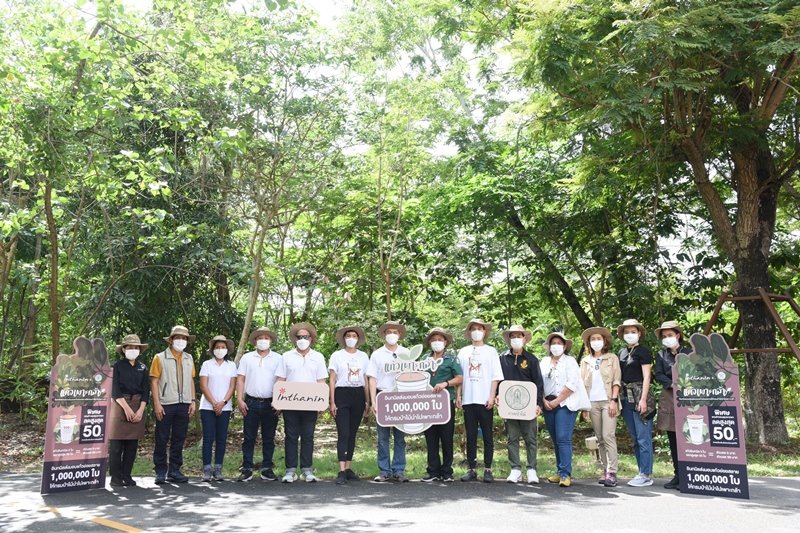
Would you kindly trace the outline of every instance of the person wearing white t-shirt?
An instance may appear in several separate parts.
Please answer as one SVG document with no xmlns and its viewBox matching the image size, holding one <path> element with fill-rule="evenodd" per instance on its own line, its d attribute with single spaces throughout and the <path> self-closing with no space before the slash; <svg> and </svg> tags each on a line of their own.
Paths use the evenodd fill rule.
<svg viewBox="0 0 800 533">
<path fill-rule="evenodd" d="M 479 479 L 476 472 L 477 460 L 477 434 L 479 425 L 483 434 L 484 452 L 484 468 L 483 481 L 489 483 L 495 481 L 491 470 L 493 459 L 493 411 L 495 406 L 498 383 L 504 379 L 498 353 L 495 348 L 485 344 L 493 326 L 479 319 L 473 319 L 467 325 L 463 336 L 472 343 L 459 351 L 458 358 L 464 374 L 463 382 L 457 391 L 456 406 L 463 409 L 466 438 L 468 469 L 467 473 L 461 477 L 461 481 L 473 481 Z"/>
<path fill-rule="evenodd" d="M 289 335 L 296 348 L 283 353 L 283 365 L 276 375 L 277 381 L 315 383 L 325 383 L 327 374 L 324 356 L 310 347 L 317 341 L 317 332 L 313 325 L 306 323 L 298 323 L 291 327 Z M 315 482 L 319 479 L 313 473 L 313 458 L 314 434 L 318 411 L 284 410 L 283 415 L 285 430 L 285 460 L 286 470 L 282 483 L 291 483 L 297 479 L 296 471 L 298 464 L 298 444 L 299 442 L 300 465 L 305 482 Z"/>
<path fill-rule="evenodd" d="M 382 391 L 393 391 L 396 386 L 396 372 L 386 372 L 386 365 L 392 363 L 400 356 L 409 355 L 409 350 L 399 345 L 398 341 L 406 336 L 406 327 L 398 322 L 394 321 L 387 321 L 378 329 L 378 335 L 385 340 L 385 345 L 372 352 L 366 374 L 369 379 L 370 401 L 373 411 L 377 416 L 377 406 L 376 402 L 377 394 Z M 373 480 L 377 482 L 384 482 L 392 480 L 403 482 L 410 481 L 405 474 L 406 462 L 405 445 L 405 433 L 397 427 L 383 427 L 376 424 L 377 434 L 377 460 L 379 473 Z M 393 454 L 390 455 L 390 435 L 394 436 Z"/>
<path fill-rule="evenodd" d="M 336 332 L 335 337 L 341 349 L 331 355 L 328 363 L 330 398 L 330 410 L 337 426 L 337 456 L 339 463 L 339 473 L 335 484 L 342 485 L 359 479 L 351 467 L 358 429 L 361 421 L 369 407 L 369 392 L 366 386 L 366 371 L 369 361 L 367 354 L 358 349 L 366 341 L 363 329 L 357 326 L 345 326 Z"/>
<path fill-rule="evenodd" d="M 256 350 L 244 354 L 239 361 L 237 383 L 237 397 L 238 407 L 243 417 L 242 467 L 238 481 L 245 482 L 253 479 L 254 459 L 254 450 L 259 428 L 261 429 L 262 449 L 261 480 L 266 481 L 275 481 L 273 456 L 275 447 L 275 435 L 278 422 L 278 413 L 272 408 L 272 398 L 276 375 L 283 365 L 282 355 L 270 349 L 277 340 L 277 336 L 266 327 L 259 327 L 250 334 L 248 341 L 256 346 Z"/>
<path fill-rule="evenodd" d="M 621 368 L 617 356 L 610 352 L 612 341 L 611 331 L 603 327 L 593 327 L 584 330 L 581 336 L 589 355 L 581 360 L 580 365 L 581 376 L 588 394 L 591 406 L 590 412 L 584 411 L 584 418 L 590 420 L 597 439 L 599 455 L 603 470 L 599 483 L 607 487 L 617 486 L 618 454 L 615 434 L 619 410 L 619 394 L 621 386 Z"/>
<path fill-rule="evenodd" d="M 226 358 L 234 349 L 234 342 L 219 334 L 209 341 L 208 354 L 211 358 L 203 363 L 199 375 L 199 382 L 202 395 L 200 405 L 200 412 L 203 431 L 203 444 L 202 448 L 203 468 L 202 482 L 223 481 L 222 471 L 228 433 L 228 429 L 232 408 L 231 400 L 235 390 L 237 371 L 235 364 Z M 212 448 L 215 444 L 214 462 L 212 468 Z"/>
</svg>

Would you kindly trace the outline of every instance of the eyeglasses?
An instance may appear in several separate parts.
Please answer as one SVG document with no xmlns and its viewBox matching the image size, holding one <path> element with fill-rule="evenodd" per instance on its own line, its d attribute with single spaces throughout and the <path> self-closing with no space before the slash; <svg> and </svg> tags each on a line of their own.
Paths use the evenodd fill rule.
<svg viewBox="0 0 800 533">
<path fill-rule="evenodd" d="M 601 362 L 601 360 L 599 359 L 597 359 L 594 364 L 594 370 L 599 370 Z"/>
<path fill-rule="evenodd" d="M 295 337 L 299 340 L 301 339 L 310 340 L 311 338 L 311 336 L 309 335 L 299 335 Z"/>
</svg>

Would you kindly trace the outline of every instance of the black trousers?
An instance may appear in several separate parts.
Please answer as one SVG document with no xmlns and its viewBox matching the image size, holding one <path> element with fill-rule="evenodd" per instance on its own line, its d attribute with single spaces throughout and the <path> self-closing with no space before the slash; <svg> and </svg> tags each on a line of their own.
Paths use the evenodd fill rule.
<svg viewBox="0 0 800 533">
<path fill-rule="evenodd" d="M 156 475 L 165 475 L 180 471 L 183 461 L 183 448 L 188 428 L 189 420 L 188 410 L 190 404 L 180 403 L 181 404 L 163 405 L 165 414 L 161 421 L 156 420 L 155 431 L 155 442 L 153 456 Z M 167 446 L 169 442 L 169 462 L 167 462 Z"/>
<path fill-rule="evenodd" d="M 677 443 L 676 432 L 672 431 L 666 431 L 669 443 L 671 459 L 673 464 L 674 475 L 677 476 L 678 474 L 678 456 Z"/>
<path fill-rule="evenodd" d="M 131 477 L 132 469 L 136 458 L 138 445 L 138 440 L 121 440 L 113 439 L 109 441 L 109 473 L 113 481 L 119 481 Z"/>
<path fill-rule="evenodd" d="M 449 421 L 445 424 L 433 425 L 424 432 L 425 436 L 427 451 L 427 471 L 430 475 L 442 477 L 451 477 L 453 473 L 452 465 L 453 461 L 454 424 L 455 412 L 454 407 L 451 401 L 451 411 L 452 415 Z"/>
<path fill-rule="evenodd" d="M 356 440 L 357 432 L 364 413 L 366 402 L 363 387 L 336 387 L 334 393 L 334 399 L 337 410 L 335 421 L 337 429 L 337 453 L 338 461 L 352 461 Z"/>
<path fill-rule="evenodd" d="M 318 413 L 315 411 L 283 411 L 284 424 L 285 428 L 285 465 L 287 469 L 296 469 L 298 465 L 298 442 L 299 440 L 300 458 L 300 465 L 301 469 L 311 469 L 313 460 L 313 440 L 315 427 Z"/>
<path fill-rule="evenodd" d="M 467 459 L 470 470 L 476 468 L 477 462 L 477 437 L 478 427 L 480 426 L 483 436 L 484 450 L 484 468 L 491 468 L 493 460 L 493 409 L 486 409 L 484 405 L 476 404 L 463 405 L 466 437 Z"/>
</svg>

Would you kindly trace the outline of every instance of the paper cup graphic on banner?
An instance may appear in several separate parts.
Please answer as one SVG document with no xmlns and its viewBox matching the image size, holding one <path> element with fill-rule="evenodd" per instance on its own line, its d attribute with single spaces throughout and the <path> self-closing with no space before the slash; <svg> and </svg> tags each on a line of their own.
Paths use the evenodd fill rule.
<svg viewBox="0 0 800 533">
<path fill-rule="evenodd" d="M 708 431 L 703 415 L 691 414 L 686 416 L 686 427 L 688 430 L 688 437 L 687 442 L 696 445 L 700 445 L 707 441 Z"/>
<path fill-rule="evenodd" d="M 421 372 L 407 372 L 399 374 L 396 381 L 396 390 L 399 392 L 404 392 L 425 391 L 430 389 L 430 379 L 428 375 Z M 418 424 L 403 424 L 401 428 L 404 432 L 414 434 L 424 431 L 424 424 L 420 423 Z"/>
<path fill-rule="evenodd" d="M 76 428 L 77 416 L 72 414 L 67 414 L 59 416 L 59 442 L 62 444 L 68 444 L 73 442 L 73 435 Z"/>
</svg>

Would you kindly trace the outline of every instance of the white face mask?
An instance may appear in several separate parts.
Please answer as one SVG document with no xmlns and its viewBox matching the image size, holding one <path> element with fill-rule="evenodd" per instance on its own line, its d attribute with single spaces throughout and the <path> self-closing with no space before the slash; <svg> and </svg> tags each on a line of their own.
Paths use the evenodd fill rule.
<svg viewBox="0 0 800 533">
<path fill-rule="evenodd" d="M 603 349 L 605 345 L 605 342 L 601 340 L 595 340 L 590 342 L 591 349 L 595 352 L 602 352 Z"/>
<path fill-rule="evenodd" d="M 348 337 L 349 338 L 345 338 L 345 343 L 348 348 L 354 348 L 358 342 L 358 338 Z"/>
<path fill-rule="evenodd" d="M 524 345 L 524 339 L 520 338 L 511 338 L 509 342 L 510 345 L 512 349 L 517 350 L 521 349 Z"/>
<path fill-rule="evenodd" d="M 559 344 L 555 344 L 557 345 L 551 345 L 550 347 L 550 351 L 553 356 L 557 357 L 561 356 L 564 352 L 564 346 Z"/>
<path fill-rule="evenodd" d="M 187 340 L 183 339 L 177 339 L 173 340 L 172 345 L 173 349 L 178 352 L 183 352 L 187 345 Z"/>
<path fill-rule="evenodd" d="M 306 339 L 298 339 L 296 343 L 298 350 L 303 351 L 309 348 L 310 344 L 311 344 L 310 340 Z"/>
<path fill-rule="evenodd" d="M 227 355 L 228 351 L 226 348 L 218 348 L 213 350 L 214 356 L 219 359 L 223 358 Z"/>
<path fill-rule="evenodd" d="M 397 344 L 399 340 L 399 335 L 397 334 L 391 333 L 385 335 L 385 341 L 387 345 L 395 345 Z"/>
<path fill-rule="evenodd" d="M 662 345 L 667 348 L 670 349 L 677 347 L 679 343 L 677 337 L 666 337 L 662 338 Z"/>
<path fill-rule="evenodd" d="M 138 349 L 126 349 L 124 352 L 126 359 L 131 360 L 135 360 L 138 356 L 140 352 Z"/>
<path fill-rule="evenodd" d="M 436 353 L 442 352 L 445 348 L 445 342 L 441 341 L 433 341 L 430 343 L 432 351 Z"/>
<path fill-rule="evenodd" d="M 269 339 L 257 339 L 256 344 L 257 350 L 264 351 L 268 350 L 270 348 L 271 344 L 271 340 Z"/>
<path fill-rule="evenodd" d="M 482 330 L 471 330 L 470 334 L 472 341 L 476 341 L 477 342 L 482 341 L 484 338 L 485 332 Z"/>
<path fill-rule="evenodd" d="M 639 339 L 639 334 L 637 333 L 625 333 L 623 336 L 624 341 L 628 344 L 631 345 L 638 343 Z"/>
</svg>

